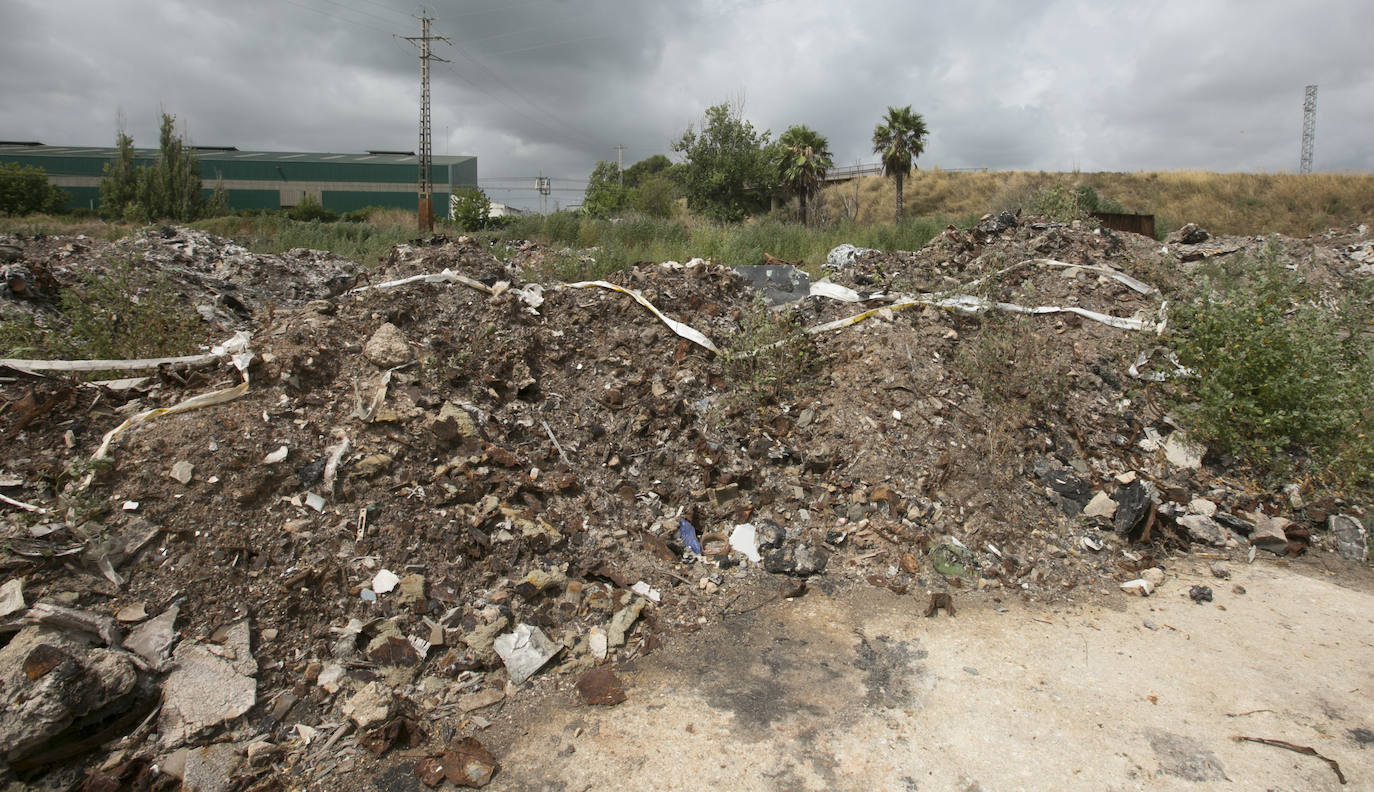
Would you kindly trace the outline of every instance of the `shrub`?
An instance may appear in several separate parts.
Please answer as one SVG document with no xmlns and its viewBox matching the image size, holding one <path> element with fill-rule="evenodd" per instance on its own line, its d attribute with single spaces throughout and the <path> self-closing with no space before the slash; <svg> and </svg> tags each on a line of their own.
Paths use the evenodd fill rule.
<svg viewBox="0 0 1374 792">
<path fill-rule="evenodd" d="M 1262 476 L 1276 478 L 1300 472 L 1321 476 L 1333 484 L 1368 489 L 1374 482 L 1374 423 L 1367 385 L 1374 372 L 1374 342 L 1367 333 L 1370 314 L 1368 302 L 1346 301 L 1336 309 L 1318 304 L 1316 292 L 1283 267 L 1278 243 L 1272 241 L 1256 261 L 1249 262 L 1248 279 L 1205 280 L 1199 296 L 1174 308 L 1175 342 L 1180 361 L 1191 370 L 1186 378 L 1183 411 L 1196 435 L 1224 454 L 1230 454 Z"/>
<path fill-rule="evenodd" d="M 477 187 L 456 187 L 451 194 L 451 213 L 454 223 L 461 231 L 474 232 L 489 227 L 490 201 L 484 191 Z"/>
<path fill-rule="evenodd" d="M 744 407 L 786 403 L 804 395 L 817 377 L 822 357 L 812 338 L 804 333 L 796 313 L 780 314 L 770 309 L 761 297 L 757 297 L 749 308 L 739 316 L 739 329 L 725 340 L 721 361 L 722 373 L 736 405 Z"/>
<path fill-rule="evenodd" d="M 45 171 L 41 167 L 21 166 L 16 163 L 2 163 L 0 167 L 0 214 L 20 216 L 36 213 L 49 213 L 59 211 L 67 199 L 67 193 L 49 184 Z"/>
<path fill-rule="evenodd" d="M 339 220 L 338 214 L 323 207 L 319 199 L 312 194 L 307 193 L 302 198 L 300 202 L 287 210 L 286 214 L 290 219 L 301 222 L 319 222 L 330 223 Z"/>
<path fill-rule="evenodd" d="M 81 283 L 65 290 L 61 298 L 61 312 L 70 325 L 65 332 L 49 331 L 42 345 L 61 357 L 77 359 L 131 359 L 192 354 L 197 351 L 203 325 L 198 315 L 176 292 L 170 278 L 161 272 L 149 277 L 146 269 L 131 260 L 115 262 L 106 271 L 86 274 Z"/>
</svg>

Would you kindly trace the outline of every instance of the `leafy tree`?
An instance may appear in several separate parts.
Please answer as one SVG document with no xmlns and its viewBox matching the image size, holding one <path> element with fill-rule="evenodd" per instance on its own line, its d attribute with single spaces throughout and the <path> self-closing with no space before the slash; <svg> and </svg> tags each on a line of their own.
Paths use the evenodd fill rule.
<svg viewBox="0 0 1374 792">
<path fill-rule="evenodd" d="M 628 204 L 628 190 L 620 184 L 621 174 L 616 162 L 603 160 L 598 162 L 590 176 L 584 196 L 583 211 L 594 217 L 604 218 L 620 213 Z"/>
<path fill-rule="evenodd" d="M 117 154 L 115 160 L 104 167 L 105 174 L 100 187 L 102 212 L 110 216 L 140 218 L 146 221 L 165 219 L 188 221 L 206 216 L 208 204 L 202 190 L 198 159 L 176 131 L 174 116 L 164 113 L 161 122 L 158 158 L 152 166 L 134 166 L 133 139 L 122 131 L 117 133 Z"/>
<path fill-rule="evenodd" d="M 116 219 L 137 214 L 139 201 L 139 174 L 134 160 L 133 139 L 121 129 L 117 133 L 117 154 L 113 161 L 105 164 L 103 168 L 104 177 L 99 184 L 101 213 L 109 218 Z"/>
<path fill-rule="evenodd" d="M 67 193 L 49 184 L 45 171 L 41 167 L 21 166 L 17 163 L 0 163 L 0 215 L 24 215 L 37 212 L 53 212 L 61 209 L 67 199 Z"/>
<path fill-rule="evenodd" d="M 913 113 L 909 105 L 903 108 L 889 107 L 886 116 L 875 128 L 873 136 L 874 152 L 881 156 L 884 173 L 894 178 L 896 190 L 896 201 L 895 216 L 897 221 L 901 221 L 903 204 L 903 180 L 905 175 L 911 171 L 915 159 L 923 152 L 927 129 L 920 113 Z"/>
<path fill-rule="evenodd" d="M 684 156 L 683 187 L 690 207 L 712 219 L 730 222 L 742 220 L 746 215 L 765 206 L 778 181 L 768 130 L 758 133 L 751 123 L 743 119 L 739 108 L 723 103 L 707 109 L 705 118 L 699 131 L 689 126 L 680 140 L 673 144 L 673 150 Z"/>
<path fill-rule="evenodd" d="M 626 188 L 633 189 L 640 187 L 649 177 L 667 170 L 673 165 L 670 159 L 662 154 L 655 154 L 632 165 L 623 172 L 623 181 Z"/>
<path fill-rule="evenodd" d="M 666 171 L 660 171 L 643 178 L 631 193 L 631 206 L 636 210 L 650 216 L 661 218 L 672 217 L 676 208 L 676 188 Z"/>
<path fill-rule="evenodd" d="M 474 185 L 454 188 L 451 198 L 451 214 L 456 225 L 463 231 L 477 231 L 487 227 L 490 221 L 490 201 L 484 191 Z"/>
<path fill-rule="evenodd" d="M 802 224 L 808 224 L 807 207 L 808 198 L 818 190 L 826 171 L 832 166 L 831 153 L 828 148 L 828 139 L 804 125 L 793 125 L 781 135 L 778 142 L 778 174 L 783 187 L 798 197 Z"/>
</svg>

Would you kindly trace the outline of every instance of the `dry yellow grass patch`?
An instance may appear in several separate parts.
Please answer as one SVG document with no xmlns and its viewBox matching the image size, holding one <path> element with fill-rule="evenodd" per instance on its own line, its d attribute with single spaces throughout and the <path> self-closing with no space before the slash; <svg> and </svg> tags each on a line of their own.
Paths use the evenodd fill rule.
<svg viewBox="0 0 1374 792">
<path fill-rule="evenodd" d="M 921 170 L 904 180 L 905 213 L 909 216 L 939 216 L 959 218 L 1019 207 L 1033 192 L 1059 182 L 1071 188 L 1081 184 L 1093 187 L 1103 199 L 1114 199 L 1130 211 L 1156 215 L 1156 227 L 1166 232 L 1192 221 L 1216 233 L 1235 234 L 1281 233 L 1298 237 L 1374 219 L 1374 174 L 1356 173 L 1283 174 L 1219 173 L 1192 171 L 1122 173 L 1056 173 L 1021 171 L 965 172 Z M 894 205 L 894 183 L 889 177 L 872 176 L 824 188 L 822 202 L 839 218 L 851 213 L 857 200 L 857 221 L 863 224 L 891 222 Z"/>
</svg>

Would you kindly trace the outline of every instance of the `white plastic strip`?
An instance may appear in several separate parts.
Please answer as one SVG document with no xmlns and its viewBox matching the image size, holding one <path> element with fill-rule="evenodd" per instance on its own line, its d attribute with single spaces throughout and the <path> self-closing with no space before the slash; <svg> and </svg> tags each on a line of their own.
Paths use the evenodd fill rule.
<svg viewBox="0 0 1374 792">
<path fill-rule="evenodd" d="M 248 368 L 253 356 L 248 347 L 249 333 L 240 331 L 228 340 L 214 349 L 211 354 L 220 357 L 227 357 L 243 377 L 243 382 L 233 387 L 199 395 L 169 407 L 155 408 L 136 414 L 105 434 L 100 446 L 92 458 L 97 460 L 106 458 L 112 441 L 126 430 L 160 416 L 179 413 L 227 402 L 239 398 L 247 392 L 249 384 Z"/>
<path fill-rule="evenodd" d="M 212 352 L 198 355 L 144 359 L 120 360 L 56 360 L 0 359 L 0 365 L 29 372 L 50 371 L 60 371 L 75 372 L 108 370 L 131 371 L 155 369 L 164 364 L 199 364 L 213 361 L 219 356 Z"/>
<path fill-rule="evenodd" d="M 721 352 L 704 334 L 685 324 L 670 318 L 665 315 L 637 291 L 624 288 L 606 281 L 598 280 L 567 284 L 559 288 L 602 288 L 626 294 L 634 299 L 657 317 L 676 334 L 717 354 Z"/>
</svg>

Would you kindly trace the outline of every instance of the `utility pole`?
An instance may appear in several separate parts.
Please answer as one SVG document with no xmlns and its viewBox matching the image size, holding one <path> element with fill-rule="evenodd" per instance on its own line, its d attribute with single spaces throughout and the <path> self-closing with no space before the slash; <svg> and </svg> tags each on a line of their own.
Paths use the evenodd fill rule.
<svg viewBox="0 0 1374 792">
<path fill-rule="evenodd" d="M 618 169 L 619 185 L 623 188 L 623 160 L 622 158 L 623 150 L 627 147 L 623 144 L 617 144 L 615 147 L 617 151 L 617 161 Z"/>
<path fill-rule="evenodd" d="M 1307 85 L 1305 88 L 1304 113 L 1300 163 L 1299 174 L 1310 174 L 1312 169 L 1315 130 L 1315 118 L 1317 91 L 1318 85 Z"/>
<path fill-rule="evenodd" d="M 440 41 L 451 44 L 448 38 L 430 35 L 430 23 L 434 20 L 423 13 L 419 18 L 421 25 L 421 35 L 417 37 L 402 37 L 419 47 L 421 75 L 421 109 L 419 131 L 418 224 L 420 232 L 433 232 L 432 192 L 432 168 L 429 60 L 448 61 L 430 53 L 430 41 Z"/>
</svg>

